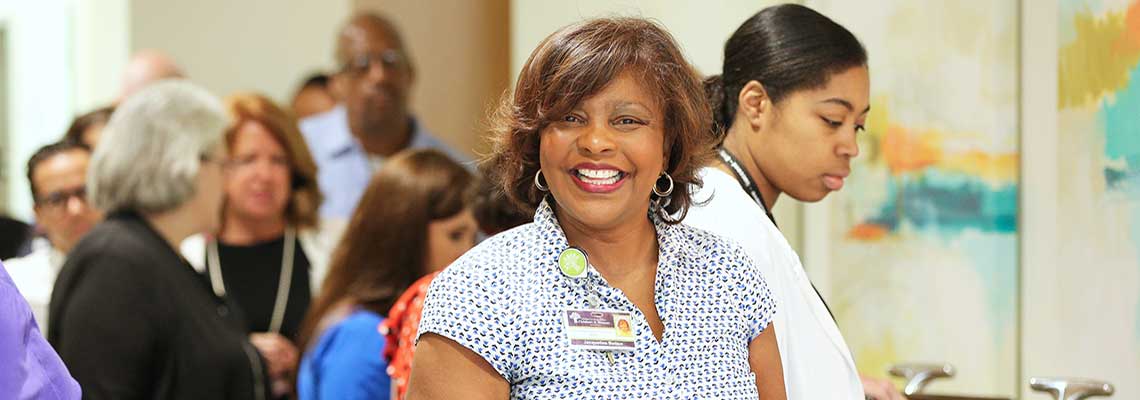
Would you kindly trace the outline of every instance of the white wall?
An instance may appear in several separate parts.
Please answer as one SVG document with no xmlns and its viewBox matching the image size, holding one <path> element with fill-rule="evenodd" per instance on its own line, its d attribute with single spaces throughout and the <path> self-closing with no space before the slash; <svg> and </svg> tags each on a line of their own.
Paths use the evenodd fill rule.
<svg viewBox="0 0 1140 400">
<path fill-rule="evenodd" d="M 239 1 L 217 0 L 179 1 L 173 0 L 132 0 L 130 6 L 130 50 L 157 49 L 167 52 L 182 66 L 191 79 L 202 84 L 217 96 L 224 96 L 237 91 L 255 90 L 266 94 L 279 101 L 288 100 L 295 87 L 306 74 L 320 68 L 331 69 L 336 31 L 350 13 L 351 5 L 349 0 L 245 0 Z"/>
<path fill-rule="evenodd" d="M 72 10 L 72 70 L 74 78 L 75 114 L 80 114 L 106 105 L 112 102 L 118 94 L 122 72 L 130 55 L 130 0 L 75 0 Z"/>
<path fill-rule="evenodd" d="M 68 2 L 63 0 L 39 0 L 35 1 L 0 1 L 0 23 L 7 32 L 7 52 L 3 56 L 8 66 L 7 85 L 7 121 L 0 121 L 7 133 L 6 148 L 0 150 L 3 160 L 0 164 L 0 184 L 8 188 L 5 201 L 9 213 L 16 218 L 30 219 L 32 202 L 25 176 L 25 164 L 28 157 L 40 146 L 61 137 L 71 117 L 73 99 L 70 49 L 72 45 L 70 35 Z"/>
</svg>

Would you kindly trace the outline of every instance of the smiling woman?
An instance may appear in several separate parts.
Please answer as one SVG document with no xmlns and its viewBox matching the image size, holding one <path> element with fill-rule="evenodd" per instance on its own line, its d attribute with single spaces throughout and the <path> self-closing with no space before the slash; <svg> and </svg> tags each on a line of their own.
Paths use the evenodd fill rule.
<svg viewBox="0 0 1140 400">
<path fill-rule="evenodd" d="M 646 19 L 593 19 L 561 29 L 538 46 L 522 70 L 514 94 L 502 103 L 497 119 L 497 145 L 485 167 L 510 198 L 524 208 L 537 208 L 533 223 L 494 236 L 460 258 L 434 280 L 425 302 L 409 390 L 409 399 L 528 399 L 556 393 L 573 398 L 623 397 L 639 398 L 683 397 L 733 399 L 784 399 L 783 380 L 775 336 L 768 328 L 774 309 L 765 283 L 741 249 L 703 231 L 677 224 L 676 216 L 686 215 L 697 169 L 711 155 L 710 111 L 698 78 L 666 31 Z"/>
</svg>

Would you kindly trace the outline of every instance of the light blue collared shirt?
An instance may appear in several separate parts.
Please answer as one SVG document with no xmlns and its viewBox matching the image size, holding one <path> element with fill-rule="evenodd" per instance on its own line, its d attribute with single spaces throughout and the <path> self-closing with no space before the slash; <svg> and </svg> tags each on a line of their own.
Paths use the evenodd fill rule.
<svg viewBox="0 0 1140 400">
<path fill-rule="evenodd" d="M 300 122 L 300 128 L 318 167 L 318 180 L 324 200 L 319 212 L 322 217 L 347 220 L 351 217 L 358 202 L 368 185 L 371 177 L 375 171 L 372 165 L 377 156 L 369 155 L 352 134 L 348 124 L 346 109 L 343 104 L 327 112 L 309 117 Z M 448 146 L 430 134 L 419 122 L 412 117 L 411 121 L 413 132 L 409 148 L 431 148 L 440 150 L 457 161 L 466 165 L 470 165 L 470 158 Z"/>
</svg>

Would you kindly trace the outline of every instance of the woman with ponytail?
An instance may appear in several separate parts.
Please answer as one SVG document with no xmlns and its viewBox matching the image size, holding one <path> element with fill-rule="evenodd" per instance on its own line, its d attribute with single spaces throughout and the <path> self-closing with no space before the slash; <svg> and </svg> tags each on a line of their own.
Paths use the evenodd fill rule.
<svg viewBox="0 0 1140 400">
<path fill-rule="evenodd" d="M 781 193 L 801 201 L 815 202 L 842 188 L 850 170 L 849 161 L 860 153 L 855 138 L 862 130 L 869 111 L 869 76 L 866 50 L 852 33 L 830 19 L 806 7 L 788 4 L 764 9 L 744 22 L 725 44 L 723 75 L 708 78 L 704 84 L 714 114 L 714 129 L 721 144 L 714 162 L 699 172 L 705 184 L 695 195 L 696 202 L 684 222 L 734 239 L 744 246 L 770 283 L 780 311 L 776 315 L 776 332 L 789 399 L 903 399 L 886 380 L 862 379 L 825 301 L 808 279 L 797 256 L 778 229 L 771 210 Z"/>
</svg>

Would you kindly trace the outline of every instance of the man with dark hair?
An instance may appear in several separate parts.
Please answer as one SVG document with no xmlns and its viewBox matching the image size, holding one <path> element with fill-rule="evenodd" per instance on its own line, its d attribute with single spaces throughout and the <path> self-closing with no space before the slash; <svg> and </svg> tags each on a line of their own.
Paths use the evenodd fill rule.
<svg viewBox="0 0 1140 400">
<path fill-rule="evenodd" d="M 78 116 L 74 119 L 66 132 L 62 141 L 80 142 L 93 150 L 102 132 L 103 127 L 105 126 L 114 110 L 114 106 L 104 106 Z"/>
<path fill-rule="evenodd" d="M 335 55 L 342 68 L 331 77 L 331 82 L 344 96 L 344 102 L 332 110 L 303 120 L 300 126 L 319 168 L 318 178 L 325 200 L 320 209 L 321 216 L 342 219 L 350 217 L 373 173 L 387 157 L 407 148 L 435 148 L 464 163 L 467 157 L 455 151 L 431 135 L 409 111 L 408 99 L 416 71 L 395 25 L 382 16 L 366 13 L 353 16 L 339 33 Z"/>
<path fill-rule="evenodd" d="M 55 280 L 70 250 L 101 218 L 101 213 L 88 206 L 86 198 L 86 174 L 91 150 L 81 143 L 66 140 L 42 147 L 28 160 L 27 175 L 34 201 L 35 218 L 38 226 L 46 238 L 34 239 L 32 253 L 24 257 L 5 260 L 4 263 L 17 287 L 29 303 L 40 327 L 46 332 L 48 306 Z"/>
</svg>

